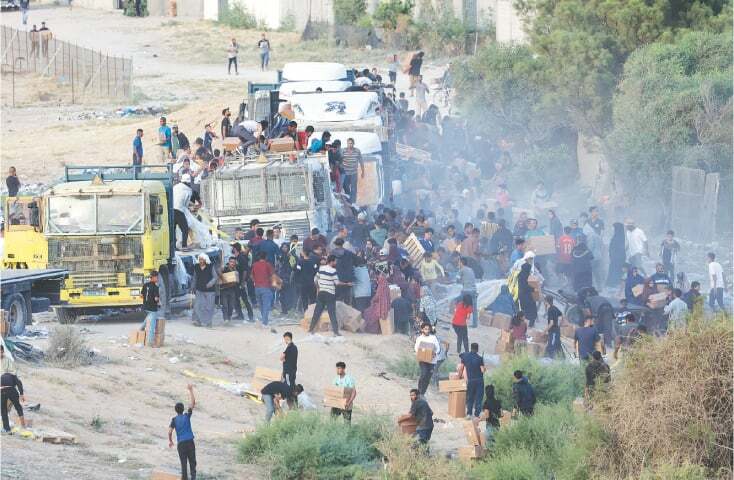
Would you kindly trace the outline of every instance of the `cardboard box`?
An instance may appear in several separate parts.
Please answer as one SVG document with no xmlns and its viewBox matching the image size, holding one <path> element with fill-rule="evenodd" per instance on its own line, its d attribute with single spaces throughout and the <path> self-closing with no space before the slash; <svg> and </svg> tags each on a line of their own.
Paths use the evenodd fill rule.
<svg viewBox="0 0 734 480">
<path fill-rule="evenodd" d="M 180 472 L 174 472 L 170 470 L 165 470 L 157 468 L 151 472 L 150 480 L 178 480 L 182 477 Z"/>
<path fill-rule="evenodd" d="M 656 309 L 662 308 L 666 306 L 667 302 L 667 293 L 654 293 L 656 294 L 651 294 L 648 298 L 647 304 L 649 308 Z"/>
<path fill-rule="evenodd" d="M 226 137 L 222 139 L 222 147 L 225 152 L 231 152 L 236 150 L 239 146 L 241 142 L 238 137 Z"/>
<path fill-rule="evenodd" d="M 266 380 L 269 382 L 276 381 L 282 381 L 282 371 L 261 367 L 256 367 L 254 377 L 259 379 Z"/>
<path fill-rule="evenodd" d="M 573 339 L 575 335 L 575 331 L 576 327 L 574 325 L 568 324 L 564 324 L 560 326 L 560 328 L 561 336 L 564 337 Z"/>
<path fill-rule="evenodd" d="M 551 255 L 555 255 L 556 253 L 555 237 L 552 235 L 545 235 L 543 236 L 537 236 L 528 238 L 526 241 L 527 250 L 531 250 L 535 252 L 536 256 Z"/>
<path fill-rule="evenodd" d="M 634 296 L 636 297 L 642 295 L 642 294 L 644 290 L 644 285 L 642 284 L 638 284 L 631 289 Z"/>
<path fill-rule="evenodd" d="M 465 446 L 459 447 L 458 453 L 459 459 L 466 461 L 470 461 L 482 458 L 484 451 L 481 445 L 474 445 L 470 446 Z"/>
<path fill-rule="evenodd" d="M 324 388 L 324 395 L 336 398 L 340 398 L 347 399 L 351 396 L 352 392 L 352 388 L 344 387 L 340 387 L 331 385 Z"/>
<path fill-rule="evenodd" d="M 411 435 L 415 434 L 417 429 L 417 422 L 416 418 L 410 415 L 403 415 L 398 418 L 398 426 L 401 432 L 401 433 Z"/>
<path fill-rule="evenodd" d="M 140 344 L 145 345 L 146 341 L 146 331 L 141 331 L 136 329 L 136 330 L 130 332 L 128 338 L 128 344 L 133 345 Z"/>
<path fill-rule="evenodd" d="M 158 318 L 156 322 L 156 326 L 155 331 L 152 347 L 158 348 L 164 346 L 165 336 L 165 329 L 166 321 L 162 318 Z M 146 341 L 143 343 L 147 343 L 147 334 L 150 330 L 150 326 L 149 322 L 146 322 L 145 332 L 146 334 Z"/>
<path fill-rule="evenodd" d="M 346 410 L 347 399 L 341 398 L 328 397 L 324 397 L 323 402 L 325 407 L 337 408 L 342 410 Z"/>
<path fill-rule="evenodd" d="M 500 418 L 500 427 L 502 427 L 510 425 L 512 421 L 512 416 L 511 412 L 506 410 L 502 410 L 502 415 Z"/>
<path fill-rule="evenodd" d="M 502 330 L 495 349 L 495 353 L 510 353 L 514 352 L 514 340 L 513 340 L 510 332 L 506 330 Z"/>
<path fill-rule="evenodd" d="M 382 335 L 391 335 L 395 334 L 394 312 L 392 308 L 389 308 L 388 318 L 384 319 L 379 318 L 379 322 Z"/>
<path fill-rule="evenodd" d="M 528 329 L 527 335 L 531 337 L 533 342 L 541 344 L 547 344 L 548 336 L 547 332 L 535 329 Z"/>
<path fill-rule="evenodd" d="M 455 418 L 464 418 L 466 415 L 466 391 L 457 391 L 453 392 L 450 392 L 448 396 L 448 415 Z"/>
<path fill-rule="evenodd" d="M 439 381 L 439 391 L 445 393 L 460 391 L 467 391 L 467 383 L 465 379 L 451 379 Z"/>
<path fill-rule="evenodd" d="M 434 345 L 430 343 L 420 343 L 417 353 L 416 352 L 416 357 L 419 362 L 430 363 L 432 362 L 434 355 Z"/>
<path fill-rule="evenodd" d="M 468 441 L 470 445 L 478 446 L 481 445 L 481 436 L 477 425 L 471 420 L 464 421 L 464 431 Z"/>
<path fill-rule="evenodd" d="M 239 276 L 237 271 L 230 271 L 232 272 L 228 272 L 222 273 L 221 278 L 221 284 L 225 285 L 234 284 L 238 284 L 239 282 Z"/>
<path fill-rule="evenodd" d="M 156 333 L 154 336 L 152 347 L 157 348 L 164 346 L 165 337 L 165 333 Z"/>
<path fill-rule="evenodd" d="M 458 372 L 449 372 L 449 380 L 457 380 L 460 378 Z"/>
<path fill-rule="evenodd" d="M 511 316 L 503 313 L 494 313 L 492 317 L 492 326 L 501 330 L 509 330 L 511 326 L 511 322 L 512 318 Z"/>
<path fill-rule="evenodd" d="M 487 326 L 492 326 L 493 317 L 493 313 L 485 310 L 481 310 L 478 317 L 480 325 Z"/>
<path fill-rule="evenodd" d="M 271 139 L 270 143 L 269 152 L 279 153 L 288 152 L 296 150 L 296 145 L 294 140 L 290 137 L 282 137 L 284 138 Z"/>
</svg>

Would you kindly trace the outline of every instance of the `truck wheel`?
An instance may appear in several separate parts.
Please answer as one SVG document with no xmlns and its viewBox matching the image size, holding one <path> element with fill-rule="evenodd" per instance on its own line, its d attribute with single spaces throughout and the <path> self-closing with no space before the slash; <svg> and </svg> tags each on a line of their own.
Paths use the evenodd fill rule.
<svg viewBox="0 0 734 480">
<path fill-rule="evenodd" d="M 74 308 L 58 307 L 54 309 L 56 314 L 58 318 L 59 323 L 64 324 L 72 324 L 76 323 L 77 317 L 77 312 Z"/>
<path fill-rule="evenodd" d="M 3 303 L 3 309 L 8 312 L 8 320 L 10 324 L 10 333 L 13 335 L 21 335 L 25 329 L 25 325 L 30 323 L 29 308 L 24 295 L 20 293 L 16 293 L 9 296 Z"/>
<path fill-rule="evenodd" d="M 171 310 L 170 299 L 170 280 L 166 269 L 161 269 L 159 273 L 159 278 L 161 281 L 159 285 L 159 295 L 160 307 L 162 311 L 164 316 L 169 315 Z"/>
</svg>

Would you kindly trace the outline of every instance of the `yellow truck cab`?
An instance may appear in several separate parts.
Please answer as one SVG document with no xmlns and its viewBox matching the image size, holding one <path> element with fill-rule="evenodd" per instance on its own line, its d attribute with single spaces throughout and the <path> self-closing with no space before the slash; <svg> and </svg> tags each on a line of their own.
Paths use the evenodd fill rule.
<svg viewBox="0 0 734 480">
<path fill-rule="evenodd" d="M 175 238 L 172 208 L 172 174 L 170 166 L 127 166 L 123 167 L 66 167 L 64 181 L 49 188 L 39 199 L 8 199 L 5 208 L 7 226 L 3 263 L 5 268 L 63 268 L 69 272 L 60 294 L 62 305 L 56 309 L 60 322 L 73 322 L 78 315 L 109 309 L 142 306 L 141 288 L 151 271 L 158 271 L 161 302 L 164 311 L 168 309 L 170 299 L 186 292 L 188 285 L 175 281 L 176 262 L 184 260 L 175 254 Z M 23 212 L 24 225 L 13 225 L 19 223 L 13 212 Z"/>
</svg>

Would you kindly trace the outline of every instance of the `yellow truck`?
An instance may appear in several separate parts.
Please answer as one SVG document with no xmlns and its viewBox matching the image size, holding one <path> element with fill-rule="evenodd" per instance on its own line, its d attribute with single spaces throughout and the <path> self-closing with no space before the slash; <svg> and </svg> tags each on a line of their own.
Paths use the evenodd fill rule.
<svg viewBox="0 0 734 480">
<path fill-rule="evenodd" d="M 80 314 L 91 314 L 111 309 L 137 308 L 142 305 L 141 288 L 151 271 L 158 271 L 162 311 L 169 311 L 173 300 L 188 293 L 190 286 L 188 274 L 192 271 L 195 257 L 203 250 L 192 250 L 177 253 L 172 204 L 172 173 L 170 165 L 155 166 L 87 167 L 65 167 L 64 181 L 49 188 L 39 197 L 8 197 L 4 206 L 6 228 L 3 257 L 3 268 L 10 269 L 62 268 L 70 272 L 60 292 L 61 305 L 55 307 L 60 323 L 72 323 Z M 221 257 L 217 246 L 205 250 L 215 261 Z"/>
</svg>

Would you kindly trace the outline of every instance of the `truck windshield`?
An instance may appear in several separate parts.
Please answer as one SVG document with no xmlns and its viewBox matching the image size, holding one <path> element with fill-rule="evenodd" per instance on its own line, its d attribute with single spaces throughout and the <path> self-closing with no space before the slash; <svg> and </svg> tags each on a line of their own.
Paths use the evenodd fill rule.
<svg viewBox="0 0 734 480">
<path fill-rule="evenodd" d="M 143 233 L 143 206 L 140 195 L 78 195 L 76 196 L 57 196 L 49 198 L 48 229 L 48 234 L 72 234 L 79 235 L 103 233 Z"/>
</svg>

